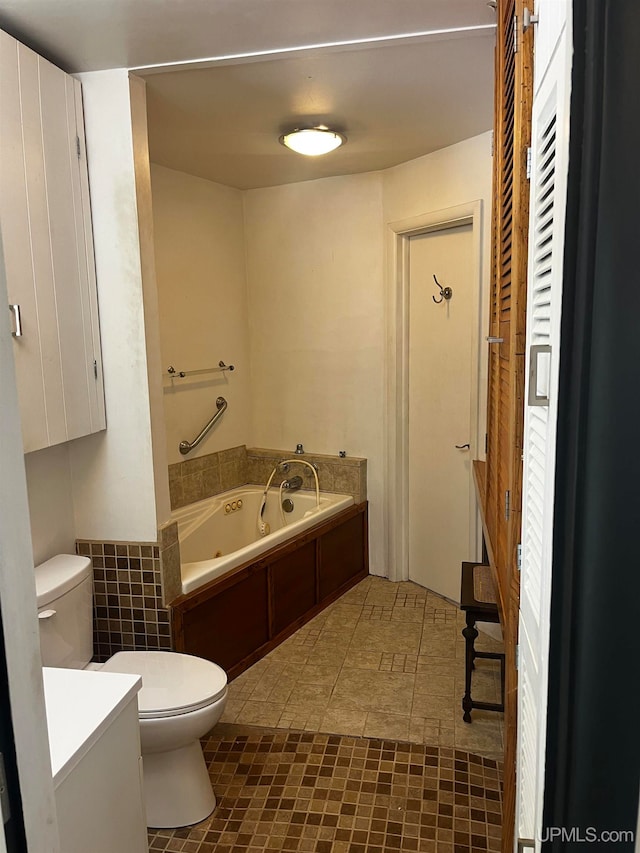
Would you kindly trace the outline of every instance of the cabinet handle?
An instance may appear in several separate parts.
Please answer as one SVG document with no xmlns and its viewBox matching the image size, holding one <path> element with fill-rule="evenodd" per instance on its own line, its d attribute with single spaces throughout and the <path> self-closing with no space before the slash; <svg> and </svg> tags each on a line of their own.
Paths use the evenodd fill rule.
<svg viewBox="0 0 640 853">
<path fill-rule="evenodd" d="M 23 335 L 21 320 L 20 308 L 20 304 L 9 304 L 9 309 L 13 316 L 14 326 L 12 333 L 12 337 L 22 337 Z"/>
</svg>

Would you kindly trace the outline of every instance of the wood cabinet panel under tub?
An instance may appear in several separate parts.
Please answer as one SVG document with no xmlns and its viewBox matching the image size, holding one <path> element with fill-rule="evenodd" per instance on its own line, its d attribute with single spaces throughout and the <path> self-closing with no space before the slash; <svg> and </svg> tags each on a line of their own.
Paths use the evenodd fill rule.
<svg viewBox="0 0 640 853">
<path fill-rule="evenodd" d="M 277 635 L 316 605 L 316 544 L 313 540 L 292 553 L 278 559 L 269 566 L 271 585 L 271 594 L 272 636 Z"/>
<path fill-rule="evenodd" d="M 182 648 L 177 644 L 177 649 L 214 661 L 228 671 L 269 640 L 268 598 L 268 583 L 266 566 L 262 565 L 253 570 L 241 572 L 234 584 L 220 584 L 220 588 L 196 606 L 185 611 L 182 616 L 183 643 Z"/>
<path fill-rule="evenodd" d="M 367 521 L 367 502 L 344 510 L 329 520 L 262 554 L 256 562 L 237 567 L 224 576 L 174 601 L 171 607 L 174 649 L 211 660 L 223 667 L 231 679 L 272 650 L 291 634 L 368 574 Z"/>
<path fill-rule="evenodd" d="M 320 538 L 320 558 L 323 569 L 319 577 L 319 600 L 324 601 L 347 583 L 350 578 L 354 576 L 365 562 L 366 538 L 367 533 L 365 519 L 361 516 L 355 516 L 339 526 L 329 531 Z"/>
</svg>

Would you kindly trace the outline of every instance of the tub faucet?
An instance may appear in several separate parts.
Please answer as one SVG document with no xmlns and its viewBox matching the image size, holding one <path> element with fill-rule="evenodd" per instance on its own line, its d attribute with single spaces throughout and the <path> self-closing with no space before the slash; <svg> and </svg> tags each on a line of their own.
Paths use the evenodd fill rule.
<svg viewBox="0 0 640 853">
<path fill-rule="evenodd" d="M 282 491 L 296 491 L 303 487 L 303 480 L 301 476 L 297 475 L 282 482 Z"/>
</svg>

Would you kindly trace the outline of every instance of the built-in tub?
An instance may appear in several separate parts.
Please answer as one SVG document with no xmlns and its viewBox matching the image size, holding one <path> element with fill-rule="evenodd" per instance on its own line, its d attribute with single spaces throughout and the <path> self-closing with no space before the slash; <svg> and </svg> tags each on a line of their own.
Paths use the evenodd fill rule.
<svg viewBox="0 0 640 853">
<path fill-rule="evenodd" d="M 301 491 L 285 495 L 294 505 L 293 513 L 285 513 L 284 527 L 280 516 L 278 488 L 270 490 L 263 518 L 272 531 L 266 536 L 259 536 L 258 516 L 263 494 L 263 488 L 247 486 L 181 509 L 174 516 L 178 523 L 181 553 L 183 593 L 171 603 L 172 644 L 175 650 L 205 658 L 219 664 L 233 678 L 280 643 L 368 574 L 368 541 L 367 502 L 356 504 L 350 496 L 321 493 L 320 506 L 317 510 L 315 493 Z"/>
<path fill-rule="evenodd" d="M 282 498 L 292 500 L 294 511 L 281 513 L 279 488 L 270 488 L 262 519 L 269 527 L 270 532 L 264 536 L 259 533 L 258 516 L 264 491 L 260 486 L 245 486 L 204 500 L 175 511 L 172 516 L 177 523 L 180 546 L 183 595 L 189 593 L 212 581 L 225 575 L 233 569 L 254 560 L 274 547 L 329 519 L 354 504 L 353 496 L 320 492 L 320 503 L 318 508 L 315 492 L 301 490 L 293 493 L 283 493 Z"/>
</svg>

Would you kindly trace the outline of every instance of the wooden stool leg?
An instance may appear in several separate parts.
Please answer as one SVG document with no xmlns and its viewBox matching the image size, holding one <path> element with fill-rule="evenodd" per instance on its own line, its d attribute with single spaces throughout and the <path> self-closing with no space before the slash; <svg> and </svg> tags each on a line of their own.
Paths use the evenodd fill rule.
<svg viewBox="0 0 640 853">
<path fill-rule="evenodd" d="M 462 701 L 462 707 L 464 712 L 463 717 L 464 722 L 471 723 L 471 717 L 470 713 L 472 709 L 471 686 L 472 670 L 474 666 L 475 649 L 474 644 L 479 632 L 475 627 L 475 616 L 470 612 L 466 612 L 466 627 L 461 631 L 465 639 L 465 694 Z"/>
</svg>

